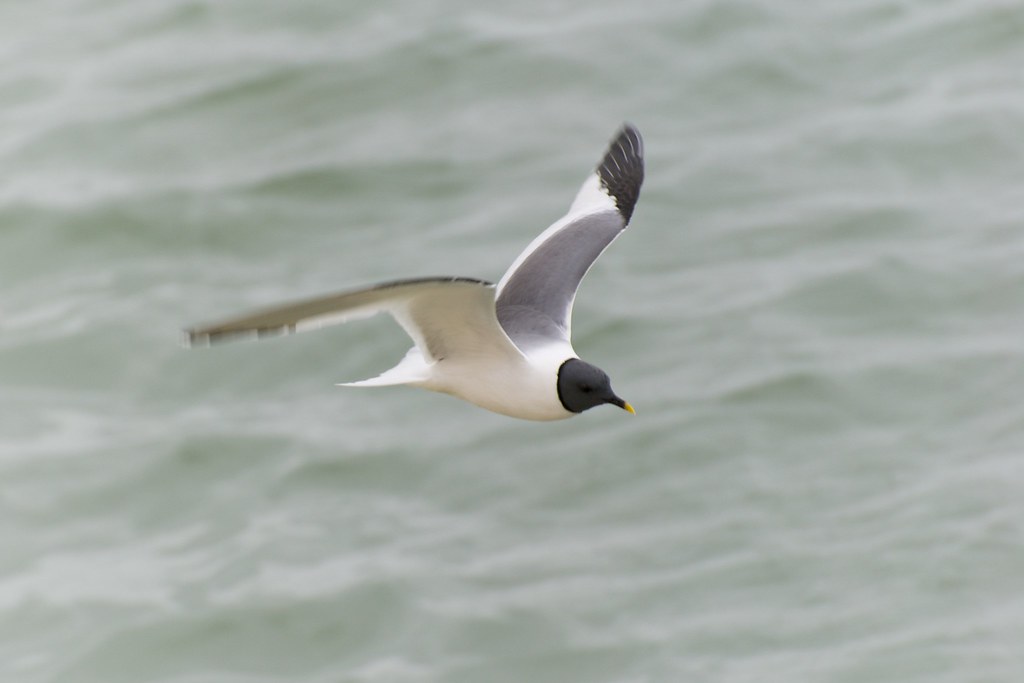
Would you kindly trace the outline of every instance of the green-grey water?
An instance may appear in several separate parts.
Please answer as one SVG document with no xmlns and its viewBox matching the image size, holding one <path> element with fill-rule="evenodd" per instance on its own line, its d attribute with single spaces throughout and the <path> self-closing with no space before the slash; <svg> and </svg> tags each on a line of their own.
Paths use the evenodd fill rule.
<svg viewBox="0 0 1024 683">
<path fill-rule="evenodd" d="M 0 4 L 0 681 L 97 683 L 822 681 L 963 683 L 1024 680 L 1024 14 L 1016 3 L 932 0 L 803 3 L 760 0 L 544 3 L 112 0 L 47 0 Z M 272 341 L 192 351 L 179 346 L 181 327 L 267 303 L 403 276 L 453 274 L 495 279 L 534 236 L 560 216 L 623 119 L 637 124 L 647 141 L 647 180 L 631 226 L 589 273 L 576 304 L 574 346 L 607 371 L 638 416 L 606 407 L 554 425 L 520 422 L 416 389 L 353 390 L 333 386 L 387 369 L 408 347 L 400 330 L 384 318 Z"/>
</svg>

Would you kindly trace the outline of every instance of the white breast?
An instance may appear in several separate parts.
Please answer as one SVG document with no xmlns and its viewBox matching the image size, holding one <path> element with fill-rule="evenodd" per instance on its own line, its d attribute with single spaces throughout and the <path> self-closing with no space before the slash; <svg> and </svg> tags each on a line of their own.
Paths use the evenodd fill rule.
<svg viewBox="0 0 1024 683">
<path fill-rule="evenodd" d="M 567 344 L 553 345 L 538 350 L 527 357 L 514 358 L 506 357 L 497 363 L 495 357 L 469 356 L 439 361 L 431 366 L 431 377 L 418 385 L 424 388 L 452 395 L 494 412 L 518 418 L 545 421 L 564 419 L 576 415 L 563 406 L 558 396 L 557 385 L 558 371 L 564 361 L 577 356 Z"/>
</svg>

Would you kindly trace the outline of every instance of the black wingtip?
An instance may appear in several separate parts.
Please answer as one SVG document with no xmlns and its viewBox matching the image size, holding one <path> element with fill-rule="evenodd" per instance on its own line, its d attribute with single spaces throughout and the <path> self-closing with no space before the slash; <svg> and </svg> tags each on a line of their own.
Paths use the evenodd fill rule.
<svg viewBox="0 0 1024 683">
<path fill-rule="evenodd" d="M 602 185 L 615 200 L 616 206 L 624 221 L 628 224 L 634 209 L 644 177 L 643 142 L 638 130 L 631 123 L 625 123 L 612 141 L 597 171 Z"/>
</svg>

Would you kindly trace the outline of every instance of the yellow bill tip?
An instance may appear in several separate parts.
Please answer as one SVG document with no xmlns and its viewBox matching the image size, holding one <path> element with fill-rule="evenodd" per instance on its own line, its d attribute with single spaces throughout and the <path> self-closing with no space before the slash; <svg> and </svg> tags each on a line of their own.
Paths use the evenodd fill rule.
<svg viewBox="0 0 1024 683">
<path fill-rule="evenodd" d="M 635 415 L 637 413 L 636 412 L 632 405 L 628 402 L 624 402 L 622 408 L 631 414 Z"/>
</svg>

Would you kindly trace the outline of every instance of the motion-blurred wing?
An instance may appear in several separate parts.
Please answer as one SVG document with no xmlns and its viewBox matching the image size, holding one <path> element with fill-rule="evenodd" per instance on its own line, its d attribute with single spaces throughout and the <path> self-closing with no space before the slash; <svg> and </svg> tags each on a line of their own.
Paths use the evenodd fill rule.
<svg viewBox="0 0 1024 683">
<path fill-rule="evenodd" d="M 186 330 L 186 341 L 191 345 L 203 345 L 241 338 L 261 338 L 299 332 L 368 317 L 380 312 L 390 313 L 414 341 L 427 361 L 436 361 L 460 352 L 504 344 L 509 342 L 495 316 L 493 284 L 474 279 L 450 277 L 406 280 L 383 283 L 367 288 L 290 303 L 231 319 Z"/>
</svg>

